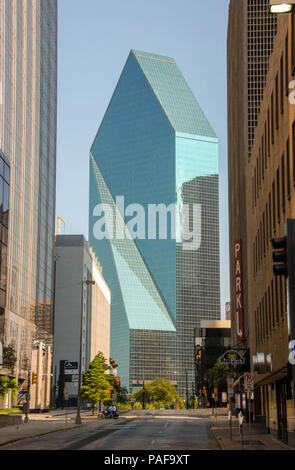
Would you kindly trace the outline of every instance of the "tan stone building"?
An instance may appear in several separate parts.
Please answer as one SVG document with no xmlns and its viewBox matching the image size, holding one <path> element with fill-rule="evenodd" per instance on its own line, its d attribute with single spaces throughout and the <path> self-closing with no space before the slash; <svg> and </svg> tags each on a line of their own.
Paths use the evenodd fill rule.
<svg viewBox="0 0 295 470">
<path fill-rule="evenodd" d="M 295 79 L 295 17 L 291 15 L 271 16 L 268 11 L 269 2 L 262 0 L 244 0 L 240 2 L 232 0 L 230 6 L 228 38 L 229 152 L 230 253 L 231 259 L 231 288 L 233 345 L 249 351 L 245 368 L 255 372 L 255 419 L 264 423 L 266 430 L 276 433 L 280 439 L 292 443 L 295 428 L 294 395 L 288 362 L 288 314 L 286 281 L 284 277 L 275 277 L 273 273 L 272 246 L 271 239 L 285 236 L 285 225 L 288 218 L 295 218 L 295 109 L 289 100 L 289 83 Z M 244 324 L 243 341 L 237 341 L 238 314 L 243 315 Z M 235 257 L 235 249 L 237 240 L 243 256 Z M 238 14 L 242 2 L 244 8 L 240 19 Z M 264 364 L 257 365 L 257 356 Z M 242 296 L 238 296 L 240 283 Z"/>
<path fill-rule="evenodd" d="M 271 238 L 284 237 L 287 219 L 295 218 L 295 168 L 294 164 L 295 134 L 295 106 L 290 103 L 289 98 L 290 91 L 289 84 L 295 77 L 295 16 L 290 14 L 278 17 L 278 30 L 274 42 L 274 49 L 270 59 L 269 68 L 252 150 L 246 173 L 247 199 L 247 222 L 248 296 L 249 330 L 251 358 L 258 353 L 270 355 L 273 371 L 263 374 L 256 374 L 256 385 L 260 393 L 256 393 L 256 398 L 261 400 L 261 409 L 256 408 L 265 418 L 267 429 L 277 430 L 281 439 L 287 440 L 289 430 L 289 441 L 293 436 L 295 427 L 294 404 L 292 397 L 292 382 L 288 373 L 288 343 L 287 292 L 286 281 L 283 276 L 276 277 L 273 273 L 272 247 Z"/>
<path fill-rule="evenodd" d="M 248 302 L 248 289 L 246 272 L 248 262 L 246 254 L 247 241 L 246 218 L 246 169 L 253 142 L 256 124 L 264 89 L 269 57 L 272 51 L 273 38 L 276 33 L 276 17 L 269 14 L 269 0 L 231 0 L 229 10 L 227 50 L 228 60 L 228 154 L 229 190 L 229 228 L 230 250 L 231 315 L 232 325 L 232 346 L 248 349 L 249 345 Z M 235 245 L 237 241 L 241 244 L 241 267 L 242 273 L 241 292 L 243 296 L 240 312 L 243 322 L 240 328 L 243 334 L 237 337 L 237 318 Z"/>
<path fill-rule="evenodd" d="M 64 384 L 59 384 L 63 374 L 61 361 L 66 361 L 78 365 L 80 354 L 81 313 L 83 317 L 82 332 L 82 374 L 86 371 L 90 363 L 98 353 L 102 352 L 108 362 L 110 355 L 110 321 L 111 293 L 103 277 L 102 268 L 91 247 L 82 235 L 57 235 L 55 251 L 56 257 L 54 335 L 53 362 L 53 403 L 58 397 L 58 405 L 63 398 L 63 391 L 65 385 L 69 393 L 70 405 L 76 405 L 78 386 L 78 370 L 74 371 L 75 367 L 70 367 L 74 370 L 68 373 Z M 95 285 L 86 285 L 85 280 L 93 280 Z"/>
</svg>

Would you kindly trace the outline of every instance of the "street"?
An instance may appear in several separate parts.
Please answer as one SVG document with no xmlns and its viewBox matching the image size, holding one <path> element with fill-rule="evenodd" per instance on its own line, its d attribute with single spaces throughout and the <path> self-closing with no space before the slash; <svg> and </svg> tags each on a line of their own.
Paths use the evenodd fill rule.
<svg viewBox="0 0 295 470">
<path fill-rule="evenodd" d="M 144 450 L 148 451 L 157 450 L 220 450 L 216 440 L 210 429 L 208 417 L 201 413 L 180 412 L 167 410 L 155 410 L 151 411 L 136 411 L 123 415 L 117 420 L 110 420 L 84 419 L 82 427 L 54 432 L 38 438 L 26 439 L 0 447 L 0 450 Z"/>
</svg>

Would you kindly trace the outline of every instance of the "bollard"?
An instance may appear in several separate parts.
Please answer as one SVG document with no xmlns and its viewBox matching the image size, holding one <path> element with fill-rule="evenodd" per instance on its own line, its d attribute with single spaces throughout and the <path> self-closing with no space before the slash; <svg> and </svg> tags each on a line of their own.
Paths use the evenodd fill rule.
<svg viewBox="0 0 295 470">
<path fill-rule="evenodd" d="M 238 416 L 239 418 L 240 437 L 241 442 L 242 450 L 243 448 L 243 424 L 244 418 L 242 413 L 241 410 Z"/>
</svg>

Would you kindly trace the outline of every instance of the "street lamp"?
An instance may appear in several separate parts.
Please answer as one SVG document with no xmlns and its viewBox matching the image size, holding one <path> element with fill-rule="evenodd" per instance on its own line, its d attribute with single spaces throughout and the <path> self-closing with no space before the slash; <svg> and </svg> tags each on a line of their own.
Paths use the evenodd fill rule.
<svg viewBox="0 0 295 470">
<path fill-rule="evenodd" d="M 82 363 L 82 351 L 83 329 L 83 290 L 84 284 L 89 285 L 95 285 L 95 281 L 89 280 L 82 280 L 81 283 L 82 288 L 81 297 L 81 312 L 80 333 L 80 350 L 79 365 L 79 369 L 78 374 L 79 372 L 78 381 L 78 387 L 77 408 L 77 413 L 75 421 L 75 424 L 82 424 L 80 413 L 81 405 L 81 399 L 80 395 L 81 385 Z"/>
<path fill-rule="evenodd" d="M 289 13 L 295 10 L 295 0 L 290 0 L 286 1 L 280 0 L 270 0 L 270 13 L 277 14 Z"/>
</svg>

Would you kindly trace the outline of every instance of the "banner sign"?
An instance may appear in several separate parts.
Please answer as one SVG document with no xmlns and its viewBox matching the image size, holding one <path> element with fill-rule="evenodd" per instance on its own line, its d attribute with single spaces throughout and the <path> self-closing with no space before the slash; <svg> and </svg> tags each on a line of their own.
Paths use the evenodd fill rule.
<svg viewBox="0 0 295 470">
<path fill-rule="evenodd" d="M 219 362 L 222 364 L 245 364 L 245 358 L 240 355 L 237 351 L 233 350 L 228 350 L 230 351 L 225 352 L 222 357 L 219 358 Z"/>
<path fill-rule="evenodd" d="M 243 300 L 243 296 L 242 273 L 242 241 L 240 240 L 235 242 L 235 307 L 236 311 L 237 333 L 237 337 L 239 341 L 244 340 L 244 319 Z"/>
</svg>

